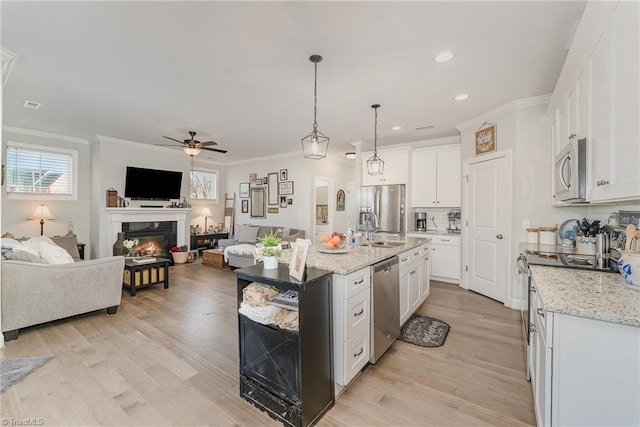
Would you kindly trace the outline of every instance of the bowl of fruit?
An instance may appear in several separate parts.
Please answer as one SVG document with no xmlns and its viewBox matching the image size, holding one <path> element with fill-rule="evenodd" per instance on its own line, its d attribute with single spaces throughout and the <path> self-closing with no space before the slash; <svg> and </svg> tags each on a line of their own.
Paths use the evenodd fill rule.
<svg viewBox="0 0 640 427">
<path fill-rule="evenodd" d="M 346 236 L 341 233 L 335 232 L 330 235 L 324 233 L 321 237 L 321 247 L 319 250 L 322 252 L 346 252 Z"/>
</svg>

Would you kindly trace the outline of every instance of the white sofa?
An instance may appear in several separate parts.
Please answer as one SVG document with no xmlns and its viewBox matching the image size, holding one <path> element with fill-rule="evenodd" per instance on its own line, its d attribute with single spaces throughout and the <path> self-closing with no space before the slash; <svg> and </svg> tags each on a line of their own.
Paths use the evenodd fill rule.
<svg viewBox="0 0 640 427">
<path fill-rule="evenodd" d="M 115 314 L 121 301 L 124 258 L 119 256 L 61 264 L 53 264 L 7 259 L 2 260 L 1 277 L 1 305 L 2 331 L 6 342 L 18 338 L 19 329 L 105 308 L 108 314 Z"/>
</svg>

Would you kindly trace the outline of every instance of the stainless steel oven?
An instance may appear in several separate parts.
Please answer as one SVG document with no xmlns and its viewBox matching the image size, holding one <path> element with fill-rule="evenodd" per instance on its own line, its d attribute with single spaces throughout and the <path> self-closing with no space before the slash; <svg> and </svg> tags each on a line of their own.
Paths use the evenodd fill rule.
<svg viewBox="0 0 640 427">
<path fill-rule="evenodd" d="M 554 167 L 555 192 L 554 197 L 556 201 L 560 201 L 572 203 L 584 202 L 586 195 L 586 139 L 571 140 L 568 144 L 556 157 Z"/>
</svg>

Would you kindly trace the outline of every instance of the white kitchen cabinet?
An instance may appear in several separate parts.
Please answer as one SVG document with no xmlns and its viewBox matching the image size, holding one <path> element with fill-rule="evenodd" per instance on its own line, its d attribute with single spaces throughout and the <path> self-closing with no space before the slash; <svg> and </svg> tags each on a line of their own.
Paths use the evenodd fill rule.
<svg viewBox="0 0 640 427">
<path fill-rule="evenodd" d="M 591 169 L 587 199 L 592 202 L 609 201 L 640 198 L 640 145 L 638 141 L 638 117 L 640 117 L 640 70 L 638 53 L 640 49 L 640 31 L 639 14 L 640 4 L 636 2 L 620 2 L 613 12 L 606 28 L 591 53 L 589 58 L 591 73 L 591 115 L 590 119 L 592 128 Z"/>
<path fill-rule="evenodd" d="M 399 302 L 400 324 L 401 326 L 406 321 L 413 312 L 411 302 L 410 302 L 412 274 L 410 274 L 413 270 L 414 265 L 413 252 L 411 251 L 407 251 L 398 255 L 399 259 Z"/>
<path fill-rule="evenodd" d="M 428 244 L 425 244 L 420 247 L 419 273 L 420 277 L 420 295 L 421 293 L 420 303 L 424 302 L 430 293 L 430 248 Z"/>
<path fill-rule="evenodd" d="M 596 425 L 619 426 L 640 425 L 640 410 L 638 406 L 640 399 L 640 327 L 631 326 L 551 312 L 544 309 L 544 302 L 535 291 L 531 301 L 532 323 L 531 327 L 530 370 L 536 418 L 538 426 Z"/>
<path fill-rule="evenodd" d="M 334 355 L 334 381 L 339 385 L 347 385 L 353 378 L 369 361 L 370 347 L 371 297 L 370 293 L 371 281 L 371 268 L 367 267 L 347 275 L 333 274 L 333 318 L 334 322 L 333 329 Z"/>
<path fill-rule="evenodd" d="M 459 207 L 461 203 L 460 191 L 461 187 L 461 160 L 459 146 L 435 149 L 421 149 L 414 151 L 412 156 L 411 181 L 411 207 Z"/>
<path fill-rule="evenodd" d="M 431 251 L 430 262 L 431 262 L 430 269 L 431 279 L 454 283 L 459 283 L 461 275 L 461 263 L 460 236 L 444 235 L 428 235 L 432 240 L 430 244 Z"/>
<path fill-rule="evenodd" d="M 408 178 L 408 151 L 378 151 L 378 156 L 385 162 L 383 175 L 370 175 L 368 174 L 366 161 L 373 155 L 373 152 L 362 152 L 362 186 L 375 185 L 407 184 Z"/>
</svg>

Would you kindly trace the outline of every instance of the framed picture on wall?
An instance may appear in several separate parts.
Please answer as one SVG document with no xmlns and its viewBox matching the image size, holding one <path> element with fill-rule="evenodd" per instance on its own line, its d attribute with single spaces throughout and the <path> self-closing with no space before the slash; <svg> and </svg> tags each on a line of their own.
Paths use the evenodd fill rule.
<svg viewBox="0 0 640 427">
<path fill-rule="evenodd" d="M 269 173 L 267 179 L 268 187 L 267 192 L 268 190 L 268 205 L 278 205 L 278 173 Z"/>
<path fill-rule="evenodd" d="M 496 151 L 496 143 L 497 139 L 496 130 L 496 125 L 493 123 L 484 122 L 480 127 L 475 133 L 476 156 L 478 155 Z"/>
<path fill-rule="evenodd" d="M 279 189 L 278 191 L 279 195 L 293 195 L 294 193 L 294 185 L 293 181 L 286 181 L 284 182 L 279 182 Z"/>
<path fill-rule="evenodd" d="M 287 181 L 288 179 L 288 169 L 281 169 L 280 171 L 279 180 L 282 181 Z"/>
<path fill-rule="evenodd" d="M 245 200 L 241 200 L 241 213 L 248 213 L 249 209 L 249 200 L 247 199 L 243 199 Z"/>
<path fill-rule="evenodd" d="M 249 182 L 239 183 L 239 197 L 242 198 L 249 198 L 249 192 L 250 184 Z"/>
</svg>

